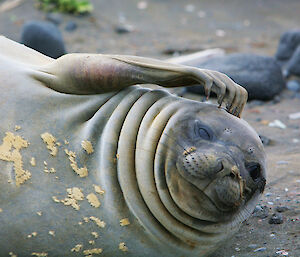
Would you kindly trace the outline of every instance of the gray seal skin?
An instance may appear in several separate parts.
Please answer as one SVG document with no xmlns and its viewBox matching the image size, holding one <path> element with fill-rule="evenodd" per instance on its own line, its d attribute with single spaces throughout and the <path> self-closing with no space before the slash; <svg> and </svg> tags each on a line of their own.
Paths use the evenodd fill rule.
<svg viewBox="0 0 300 257">
<path fill-rule="evenodd" d="M 1 95 L 0 102 L 1 118 L 0 137 L 0 222 L 0 256 L 16 255 L 21 256 L 131 256 L 207 256 L 237 231 L 242 222 L 251 214 L 265 185 L 265 155 L 260 139 L 248 124 L 234 115 L 239 116 L 247 99 L 245 90 L 220 73 L 195 68 L 169 64 L 152 59 L 124 56 L 70 54 L 54 60 L 0 36 L 0 77 Z M 153 83 L 169 87 L 194 84 L 196 80 L 202 83 L 208 93 L 212 89 L 217 95 L 220 103 L 227 102 L 227 111 L 214 105 L 201 103 L 174 96 L 163 90 L 152 90 L 131 85 L 142 83 Z"/>
</svg>

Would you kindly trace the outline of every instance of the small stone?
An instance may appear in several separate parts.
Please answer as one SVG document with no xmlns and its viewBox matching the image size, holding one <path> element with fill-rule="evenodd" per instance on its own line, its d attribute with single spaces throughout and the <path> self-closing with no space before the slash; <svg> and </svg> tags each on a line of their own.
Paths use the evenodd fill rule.
<svg viewBox="0 0 300 257">
<path fill-rule="evenodd" d="M 262 219 L 267 218 L 269 214 L 269 210 L 267 206 L 261 206 L 257 205 L 254 210 L 253 215 L 255 217 L 261 218 Z"/>
<path fill-rule="evenodd" d="M 269 127 L 273 127 L 282 129 L 286 129 L 286 125 L 282 122 L 279 120 L 274 120 L 274 121 L 269 123 Z"/>
<path fill-rule="evenodd" d="M 145 10 L 148 6 L 148 3 L 145 1 L 141 1 L 137 3 L 137 8 L 141 10 Z"/>
<path fill-rule="evenodd" d="M 125 34 L 129 33 L 133 31 L 133 27 L 129 25 L 123 24 L 116 26 L 114 30 L 115 30 L 116 33 L 121 34 Z"/>
<path fill-rule="evenodd" d="M 65 30 L 70 32 L 76 30 L 77 26 L 77 24 L 75 22 L 71 21 L 70 21 L 66 24 L 65 29 Z"/>
<path fill-rule="evenodd" d="M 257 244 L 250 244 L 249 243 L 248 248 L 254 249 L 255 248 L 257 248 Z"/>
<path fill-rule="evenodd" d="M 275 164 L 280 165 L 287 165 L 288 163 L 288 161 L 280 160 L 282 161 L 279 161 Z"/>
<path fill-rule="evenodd" d="M 300 112 L 295 113 L 289 114 L 289 119 L 300 119 Z"/>
<path fill-rule="evenodd" d="M 265 247 L 261 247 L 256 249 L 255 248 L 254 252 L 262 252 L 266 251 L 267 248 Z"/>
<path fill-rule="evenodd" d="M 57 13 L 48 13 L 46 16 L 46 20 L 47 20 L 55 24 L 56 25 L 58 25 L 62 23 L 62 18 L 61 14 Z"/>
<path fill-rule="evenodd" d="M 191 4 L 189 4 L 185 6 L 185 11 L 190 13 L 194 12 L 195 8 L 195 6 Z"/>
<path fill-rule="evenodd" d="M 288 208 L 290 207 L 284 206 L 276 206 L 275 210 L 280 213 L 284 212 L 290 209 Z"/>
<path fill-rule="evenodd" d="M 286 86 L 288 90 L 295 92 L 299 92 L 300 90 L 300 81 L 296 80 L 291 80 L 287 82 Z"/>
<path fill-rule="evenodd" d="M 278 213 L 274 213 L 271 217 L 268 222 L 270 223 L 268 224 L 282 224 L 283 222 L 283 218 L 282 214 Z"/>
</svg>

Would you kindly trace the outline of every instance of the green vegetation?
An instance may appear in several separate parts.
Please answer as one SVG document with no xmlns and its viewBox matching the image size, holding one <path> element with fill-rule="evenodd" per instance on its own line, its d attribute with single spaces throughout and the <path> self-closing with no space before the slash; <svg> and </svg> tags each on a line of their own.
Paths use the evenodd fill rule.
<svg viewBox="0 0 300 257">
<path fill-rule="evenodd" d="M 88 13 L 92 11 L 93 7 L 89 0 L 36 0 L 38 8 L 39 8 L 45 11 L 56 11 L 68 13 L 79 14 Z"/>
</svg>

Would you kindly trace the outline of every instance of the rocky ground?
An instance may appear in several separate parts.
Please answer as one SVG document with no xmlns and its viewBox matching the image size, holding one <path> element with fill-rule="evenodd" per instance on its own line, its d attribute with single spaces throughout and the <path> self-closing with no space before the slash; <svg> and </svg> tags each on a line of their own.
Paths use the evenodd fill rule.
<svg viewBox="0 0 300 257">
<path fill-rule="evenodd" d="M 93 0 L 94 10 L 93 15 L 83 16 L 60 15 L 56 18 L 63 35 L 68 52 L 82 52 L 132 54 L 154 57 L 165 59 L 177 54 L 181 54 L 219 46 L 228 52 L 242 52 L 262 54 L 271 56 L 275 53 L 280 35 L 288 29 L 300 27 L 300 2 L 296 0 L 255 0 L 251 1 L 231 0 L 226 1 L 210 0 L 201 1 L 193 0 L 186 1 L 174 0 L 151 0 L 146 1 L 130 0 L 117 0 L 105 1 Z M 289 115 L 300 111 L 300 95 L 286 89 L 274 101 L 266 102 L 253 101 L 248 104 L 243 116 L 256 130 L 259 134 L 268 138 L 266 148 L 268 164 L 267 184 L 265 192 L 254 214 L 242 227 L 238 234 L 225 245 L 215 256 L 230 257 L 261 256 L 265 257 L 282 256 L 300 256 L 300 126 L 300 119 L 291 119 Z M 46 14 L 34 8 L 34 0 L 25 0 L 13 9 L 0 12 L 0 33 L 19 42 L 21 29 L 24 22 L 31 20 L 42 20 L 46 19 Z M 270 126 L 274 120 L 279 120 L 285 125 L 281 128 Z M 66 27 L 70 21 L 77 24 L 75 30 L 67 31 Z M 202 99 L 198 96 L 189 94 L 185 97 L 196 99 Z M 282 224 L 269 224 L 276 222 Z M 271 216 L 276 213 L 275 218 Z"/>
</svg>

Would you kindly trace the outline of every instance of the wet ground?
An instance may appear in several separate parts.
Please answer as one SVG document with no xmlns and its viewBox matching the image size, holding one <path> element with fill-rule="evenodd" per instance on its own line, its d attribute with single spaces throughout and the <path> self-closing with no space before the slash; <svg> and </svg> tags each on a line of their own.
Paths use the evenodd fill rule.
<svg viewBox="0 0 300 257">
<path fill-rule="evenodd" d="M 208 0 L 204 1 L 196 0 L 185 1 L 175 0 L 153 0 L 149 1 L 127 0 L 115 0 L 107 1 L 93 0 L 95 9 L 92 15 L 75 17 L 68 15 L 61 16 L 63 22 L 58 26 L 61 30 L 69 52 L 80 52 L 134 54 L 164 59 L 169 58 L 174 54 L 191 52 L 214 47 L 220 47 L 229 52 L 244 52 L 262 54 L 271 56 L 275 53 L 280 35 L 288 29 L 300 27 L 300 0 L 255 0 L 251 1 L 243 0 Z M 248 104 L 243 116 L 256 130 L 259 134 L 268 137 L 272 142 L 265 148 L 267 155 L 268 163 L 267 186 L 259 206 L 268 206 L 263 210 L 269 210 L 266 218 L 252 216 L 242 227 L 238 234 L 213 256 L 218 257 L 230 257 L 261 256 L 265 257 L 282 256 L 300 257 L 300 119 L 290 119 L 289 115 L 300 111 L 300 96 L 296 97 L 294 93 L 285 90 L 277 100 L 265 103 L 253 102 Z M 46 14 L 33 8 L 34 0 L 25 0 L 15 8 L 0 14 L 0 33 L 19 42 L 21 27 L 24 22 L 34 19 L 39 20 L 45 19 Z M 284 206 L 289 209 L 282 212 L 283 224 L 269 224 L 269 220 L 278 206 Z M 68 32 L 64 29 L 68 21 L 75 21 L 78 26 L 74 32 Z M 270 127 L 269 123 L 278 119 L 286 125 L 285 129 Z M 116 28 L 125 27 L 131 29 L 130 33 L 118 34 Z M 190 98 L 201 99 L 197 95 L 185 95 Z"/>
</svg>

